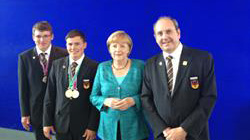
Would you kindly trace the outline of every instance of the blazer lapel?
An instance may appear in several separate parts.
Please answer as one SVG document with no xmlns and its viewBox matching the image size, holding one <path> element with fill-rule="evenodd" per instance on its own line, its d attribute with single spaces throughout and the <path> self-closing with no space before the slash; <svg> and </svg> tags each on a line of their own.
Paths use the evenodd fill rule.
<svg viewBox="0 0 250 140">
<path fill-rule="evenodd" d="M 65 92 L 68 88 L 69 84 L 68 73 L 69 61 L 69 57 L 65 57 L 64 60 L 62 67 L 61 65 L 62 74 L 63 78 L 62 76 L 62 82 L 65 88 Z"/>
<path fill-rule="evenodd" d="M 50 71 L 52 64 L 52 63 L 56 58 L 56 51 L 54 47 L 52 46 L 49 58 L 49 62 L 48 71 Z"/>
<path fill-rule="evenodd" d="M 85 75 L 88 69 L 87 62 L 88 64 L 88 58 L 85 56 L 82 62 L 78 73 L 77 80 L 77 88 L 83 87 L 82 82 L 83 84 L 84 73 Z"/>
<path fill-rule="evenodd" d="M 33 64 L 33 66 L 36 66 L 34 67 L 38 69 L 35 69 L 39 71 L 39 73 L 43 73 L 43 69 L 41 64 L 40 63 L 39 56 L 38 56 L 36 48 L 34 48 L 33 51 L 32 57 L 32 61 L 31 61 Z"/>
<path fill-rule="evenodd" d="M 68 88 L 69 84 L 68 75 L 69 59 L 68 55 L 67 57 L 64 58 L 64 62 L 61 64 L 60 65 L 60 75 L 58 76 L 62 76 L 62 81 L 58 81 L 61 82 L 62 82 L 63 87 L 62 88 L 64 89 L 64 93 L 62 93 L 63 95 L 61 96 L 65 96 L 65 93 Z M 66 96 L 63 100 L 64 100 L 62 105 L 61 108 L 60 106 L 61 110 L 66 110 L 65 113 L 69 113 L 68 106 L 70 102 L 70 98 L 69 100 Z"/>
<path fill-rule="evenodd" d="M 183 48 L 180 59 L 179 64 L 178 71 L 175 84 L 173 95 L 175 95 L 175 91 L 177 90 L 181 83 L 183 79 L 186 74 L 186 72 L 192 61 L 192 56 L 191 58 L 190 52 L 184 45 Z"/>
<path fill-rule="evenodd" d="M 159 79 L 161 79 L 163 84 L 166 84 L 164 85 L 163 86 L 165 90 L 166 94 L 170 96 L 170 93 L 167 85 L 167 81 L 166 66 L 165 61 L 163 57 L 163 54 L 162 54 L 160 55 L 159 56 L 157 62 L 157 64 L 156 64 L 160 74 L 159 77 L 160 75 Z"/>
</svg>

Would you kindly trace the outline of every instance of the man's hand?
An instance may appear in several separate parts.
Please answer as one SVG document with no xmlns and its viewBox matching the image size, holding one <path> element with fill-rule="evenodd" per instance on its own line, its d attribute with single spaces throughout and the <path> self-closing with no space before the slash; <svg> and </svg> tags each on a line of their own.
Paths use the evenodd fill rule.
<svg viewBox="0 0 250 140">
<path fill-rule="evenodd" d="M 49 139 L 52 139 L 51 132 L 54 133 L 55 133 L 55 130 L 53 126 L 46 126 L 44 127 L 43 128 L 43 132 L 45 137 Z"/>
<path fill-rule="evenodd" d="M 166 139 L 167 135 L 167 134 L 169 130 L 171 130 L 170 126 L 169 128 L 168 126 L 164 131 L 163 129 L 163 134 Z"/>
<path fill-rule="evenodd" d="M 179 127 L 175 128 L 170 128 L 166 131 L 165 135 L 163 131 L 164 136 L 166 139 L 167 140 L 186 140 L 186 138 L 187 134 L 182 127 Z"/>
<path fill-rule="evenodd" d="M 96 138 L 96 132 L 88 129 L 86 129 L 83 135 L 84 138 L 85 136 L 85 140 L 92 140 Z"/>
<path fill-rule="evenodd" d="M 24 116 L 21 118 L 21 122 L 24 129 L 28 131 L 30 130 L 30 116 Z"/>
<path fill-rule="evenodd" d="M 126 110 L 130 107 L 136 104 L 135 103 L 135 102 L 133 98 L 132 97 L 129 97 L 125 98 L 116 103 L 115 102 L 115 107 L 118 109 L 123 110 L 121 111 Z"/>
</svg>

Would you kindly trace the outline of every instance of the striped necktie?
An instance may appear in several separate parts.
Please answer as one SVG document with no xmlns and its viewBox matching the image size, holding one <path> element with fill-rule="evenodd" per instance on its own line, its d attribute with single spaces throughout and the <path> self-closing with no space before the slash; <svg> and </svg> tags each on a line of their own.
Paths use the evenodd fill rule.
<svg viewBox="0 0 250 140">
<path fill-rule="evenodd" d="M 47 61 L 46 57 L 47 53 L 40 53 L 39 55 L 39 59 L 44 68 L 47 66 Z"/>
<path fill-rule="evenodd" d="M 75 71 L 78 64 L 75 62 L 74 61 L 71 65 L 71 70 L 72 78 L 75 74 Z"/>
<path fill-rule="evenodd" d="M 173 91 L 173 66 L 172 61 L 173 57 L 169 55 L 167 58 L 168 62 L 167 60 L 167 75 L 168 87 L 171 95 L 172 97 L 172 91 L 173 93 L 172 89 Z"/>
</svg>

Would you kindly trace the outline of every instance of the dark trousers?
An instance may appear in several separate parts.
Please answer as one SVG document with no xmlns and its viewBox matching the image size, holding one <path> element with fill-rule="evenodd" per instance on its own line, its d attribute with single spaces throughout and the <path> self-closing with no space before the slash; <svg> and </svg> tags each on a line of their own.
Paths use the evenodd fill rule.
<svg viewBox="0 0 250 140">
<path fill-rule="evenodd" d="M 79 133 L 77 133 L 69 131 L 66 133 L 56 133 L 56 139 L 59 140 L 85 140 L 85 138 L 81 136 L 84 134 Z"/>
<path fill-rule="evenodd" d="M 36 140 L 50 140 L 46 138 L 43 133 L 43 128 L 40 124 L 40 126 L 36 126 L 32 125 L 32 128 L 35 135 Z"/>
<path fill-rule="evenodd" d="M 58 133 L 56 135 L 56 139 L 59 140 L 85 140 L 84 136 L 83 138 L 82 135 L 78 135 L 70 133 L 62 133 L 64 134 L 60 133 L 62 134 Z"/>
<path fill-rule="evenodd" d="M 117 133 L 117 140 L 121 140 L 121 135 L 120 126 L 120 122 L 118 122 L 118 126 L 117 130 L 118 128 Z M 148 138 L 144 138 L 146 139 L 141 139 L 144 140 L 148 140 Z"/>
</svg>

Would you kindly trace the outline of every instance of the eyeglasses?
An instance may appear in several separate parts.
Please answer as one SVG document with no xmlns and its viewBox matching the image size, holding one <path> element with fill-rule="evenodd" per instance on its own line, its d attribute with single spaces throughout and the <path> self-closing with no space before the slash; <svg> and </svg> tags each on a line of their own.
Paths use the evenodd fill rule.
<svg viewBox="0 0 250 140">
<path fill-rule="evenodd" d="M 47 39 L 52 36 L 50 35 L 42 35 L 44 36 L 40 35 L 35 35 L 37 36 L 33 36 L 38 39 L 44 38 L 42 39 Z"/>
</svg>

